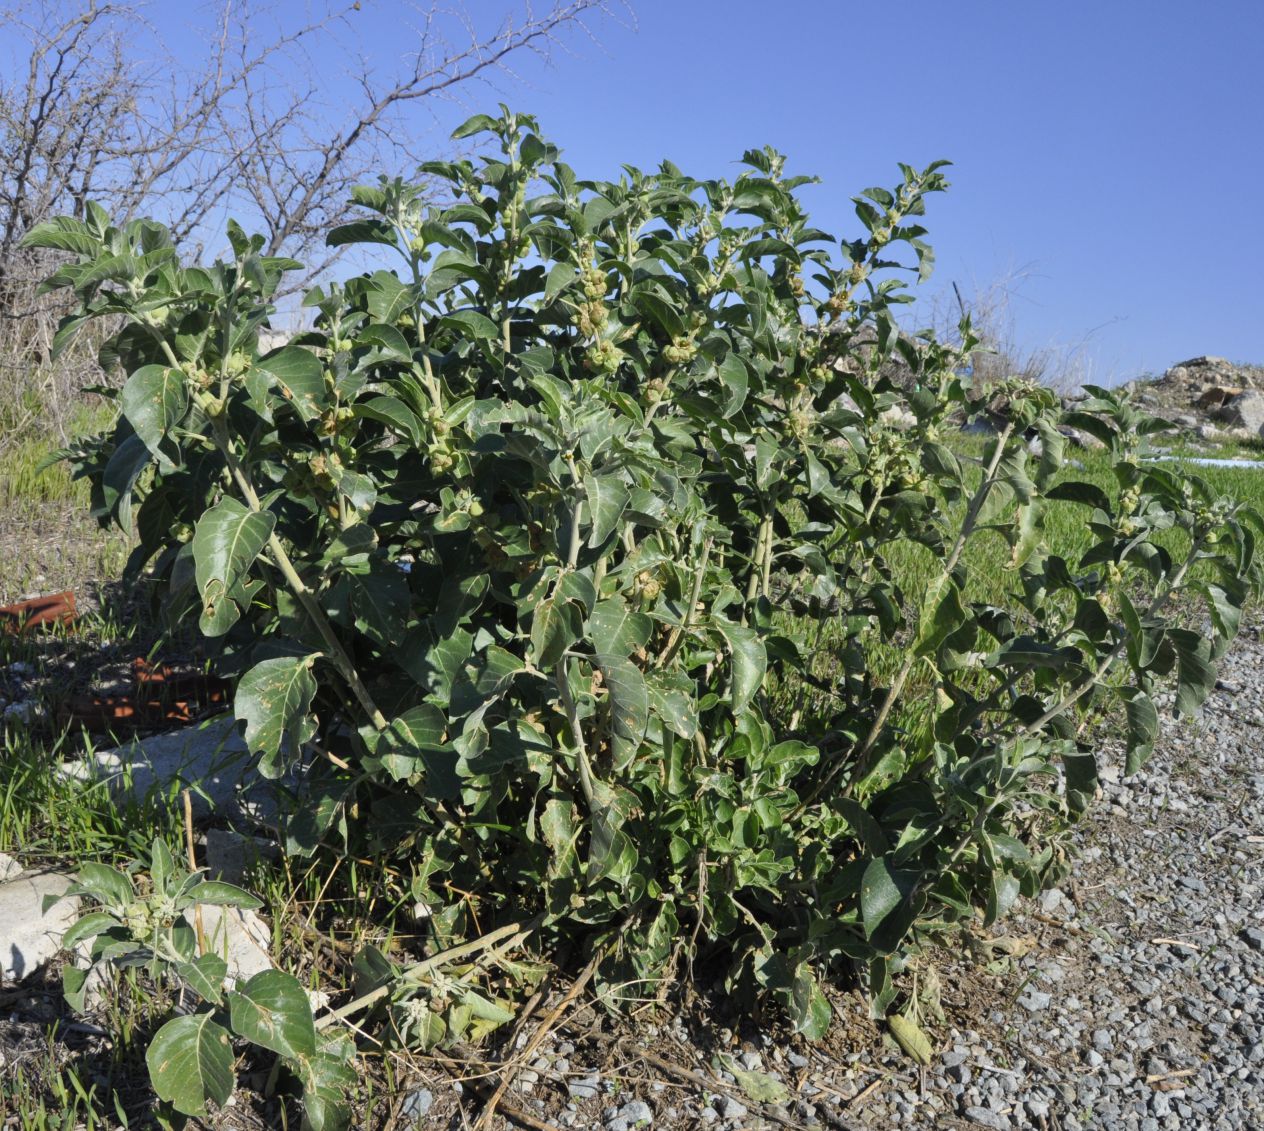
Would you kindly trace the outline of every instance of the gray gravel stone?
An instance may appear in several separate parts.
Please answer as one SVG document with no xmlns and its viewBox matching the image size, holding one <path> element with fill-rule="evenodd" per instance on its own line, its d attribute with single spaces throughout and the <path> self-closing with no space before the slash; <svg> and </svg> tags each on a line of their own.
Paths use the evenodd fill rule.
<svg viewBox="0 0 1264 1131">
<path fill-rule="evenodd" d="M 653 1121 L 654 1113 L 649 1104 L 639 1099 L 628 1103 L 620 1110 L 619 1114 L 631 1127 L 640 1124 L 648 1124 Z"/>
<path fill-rule="evenodd" d="M 577 1100 L 591 1099 L 598 1095 L 601 1089 L 601 1077 L 597 1072 L 568 1082 L 568 1090 L 570 1095 Z"/>
<path fill-rule="evenodd" d="M 404 1100 L 399 1112 L 404 1119 L 412 1120 L 414 1126 L 420 1128 L 422 1119 L 427 1115 L 432 1106 L 434 1097 L 429 1089 L 421 1088 L 410 1093 Z"/>
<path fill-rule="evenodd" d="M 978 1106 L 970 1106 L 965 1108 L 964 1115 L 970 1122 L 999 1131 L 1009 1131 L 1011 1124 L 1008 1118 L 987 1108 Z"/>
</svg>

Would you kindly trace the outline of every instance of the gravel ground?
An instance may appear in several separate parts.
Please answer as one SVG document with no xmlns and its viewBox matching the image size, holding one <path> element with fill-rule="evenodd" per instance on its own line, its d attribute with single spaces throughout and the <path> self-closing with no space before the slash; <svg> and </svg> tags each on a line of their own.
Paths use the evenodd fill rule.
<svg viewBox="0 0 1264 1131">
<path fill-rule="evenodd" d="M 700 1005 L 662 1026 L 641 1024 L 612 1030 L 606 1020 L 581 1015 L 548 1042 L 505 1099 L 551 1126 L 627 1131 L 634 1127 L 739 1129 L 777 1126 L 855 1128 L 1133 1129 L 1264 1129 L 1264 645 L 1259 624 L 1245 630 L 1222 667 L 1220 683 L 1198 719 L 1169 725 L 1150 765 L 1132 779 L 1120 780 L 1122 749 L 1102 749 L 1103 796 L 1076 835 L 1078 856 L 1069 881 L 1021 909 L 1001 926 L 1005 937 L 993 946 L 933 955 L 922 980 L 939 981 L 927 1025 L 937 1044 L 937 1058 L 924 1070 L 903 1056 L 865 1013 L 858 995 L 835 999 L 840 1024 L 824 1045 L 812 1047 L 779 1031 L 772 1020 L 728 1018 L 725 1028 Z M 453 1082 L 438 1077 L 400 1110 L 401 1127 L 472 1126 L 483 1105 L 469 1103 L 463 1123 Z M 743 1091 L 742 1084 L 787 1089 L 758 1103 Z M 715 1078 L 710 1088 L 681 1076 L 680 1067 Z"/>
</svg>

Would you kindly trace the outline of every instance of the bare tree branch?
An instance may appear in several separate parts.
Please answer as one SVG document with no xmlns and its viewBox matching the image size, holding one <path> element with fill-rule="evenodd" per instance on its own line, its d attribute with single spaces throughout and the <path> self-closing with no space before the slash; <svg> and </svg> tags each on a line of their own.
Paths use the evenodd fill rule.
<svg viewBox="0 0 1264 1131">
<path fill-rule="evenodd" d="M 229 214 L 265 234 L 267 251 L 308 260 L 309 280 L 337 255 L 324 247 L 323 232 L 346 217 L 350 187 L 377 172 L 412 172 L 401 163 L 418 159 L 419 139 L 429 125 L 417 112 L 508 69 L 513 58 L 527 54 L 546 55 L 573 35 L 593 35 L 586 21 L 627 0 L 501 0 L 505 10 L 495 25 L 487 23 L 485 0 L 479 0 L 479 20 L 462 5 L 436 1 L 415 8 L 417 27 L 391 41 L 392 58 L 358 49 L 356 26 L 374 0 L 330 1 L 305 22 L 294 23 L 287 8 L 248 0 L 223 0 L 201 35 L 206 50 L 195 68 L 179 62 L 139 9 L 111 0 L 0 0 L 0 399 L 5 395 L 6 372 L 21 373 L 32 350 L 45 350 L 60 311 L 35 295 L 37 282 L 49 270 L 50 254 L 21 249 L 21 238 L 31 227 L 57 214 L 83 215 L 88 200 L 99 202 L 119 221 L 145 214 L 168 224 L 177 242 L 195 251 L 219 235 Z M 345 79 L 335 108 L 323 104 L 331 59 L 341 59 Z"/>
</svg>

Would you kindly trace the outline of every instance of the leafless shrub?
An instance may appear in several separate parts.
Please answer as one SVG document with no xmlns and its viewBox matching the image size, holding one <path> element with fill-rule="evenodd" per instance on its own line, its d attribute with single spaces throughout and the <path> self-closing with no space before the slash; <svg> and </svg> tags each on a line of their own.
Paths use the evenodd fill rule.
<svg viewBox="0 0 1264 1131">
<path fill-rule="evenodd" d="M 28 228 L 56 214 L 82 215 L 88 199 L 102 204 L 117 220 L 149 215 L 168 224 L 179 243 L 198 252 L 231 214 L 266 236 L 268 253 L 291 255 L 308 264 L 309 278 L 330 265 L 322 234 L 341 220 L 351 185 L 380 170 L 412 171 L 423 110 L 505 73 L 513 59 L 528 52 L 546 54 L 566 38 L 589 33 L 588 20 L 609 13 L 611 0 L 503 0 L 508 9 L 493 27 L 464 8 L 431 4 L 399 10 L 401 55 L 388 60 L 355 49 L 361 1 L 318 10 L 310 21 L 295 25 L 286 12 L 225 0 L 206 30 L 206 55 L 194 70 L 166 50 L 141 9 L 100 0 L 14 0 L 0 4 L 0 41 L 9 55 L 0 68 L 0 443 L 42 416 L 64 429 L 68 399 L 93 365 L 88 342 L 54 370 L 45 363 L 59 311 L 36 291 L 49 266 L 46 255 L 19 247 Z M 327 84 L 316 61 L 318 47 L 341 58 L 358 94 L 333 108 L 319 97 Z"/>
<path fill-rule="evenodd" d="M 942 295 L 937 303 L 932 303 L 932 323 L 941 339 L 959 341 L 958 324 L 961 317 L 968 315 L 975 333 L 980 339 L 980 346 L 971 356 L 973 376 L 980 383 L 1012 376 L 1020 376 L 1046 385 L 1065 396 L 1097 380 L 1093 372 L 1094 362 L 1090 349 L 1096 330 L 1091 331 L 1075 343 L 1053 342 L 1034 346 L 1022 340 L 1015 310 L 1023 286 L 1031 277 L 1030 271 L 1024 269 L 1009 274 L 984 287 L 971 287 L 965 291 L 954 281 L 952 297 Z"/>
</svg>

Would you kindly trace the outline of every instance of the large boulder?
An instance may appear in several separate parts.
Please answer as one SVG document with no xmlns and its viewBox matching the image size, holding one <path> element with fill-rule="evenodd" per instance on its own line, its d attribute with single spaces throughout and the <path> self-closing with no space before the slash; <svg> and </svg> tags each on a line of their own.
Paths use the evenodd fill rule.
<svg viewBox="0 0 1264 1131">
<path fill-rule="evenodd" d="M 1253 390 L 1246 390 L 1228 400 L 1215 414 L 1233 428 L 1241 429 L 1252 435 L 1264 435 L 1264 394 Z"/>
<path fill-rule="evenodd" d="M 116 749 L 97 751 L 85 760 L 63 763 L 62 774 L 85 781 L 103 782 L 115 799 L 123 803 L 175 797 L 184 786 L 190 787 L 194 813 L 200 817 L 210 813 L 249 824 L 275 828 L 284 796 L 297 790 L 303 774 L 298 769 L 276 783 L 263 778 L 231 715 L 223 715 L 171 732 L 133 740 Z"/>
</svg>

